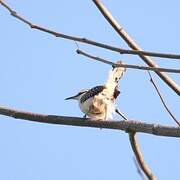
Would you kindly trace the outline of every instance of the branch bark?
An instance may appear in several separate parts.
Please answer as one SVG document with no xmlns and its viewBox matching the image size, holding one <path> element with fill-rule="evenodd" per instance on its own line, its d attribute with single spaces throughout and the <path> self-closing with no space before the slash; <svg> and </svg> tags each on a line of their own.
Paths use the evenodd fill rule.
<svg viewBox="0 0 180 180">
<path fill-rule="evenodd" d="M 134 163 L 137 169 L 137 173 L 138 173 L 142 180 L 147 180 L 144 175 L 143 172 L 140 167 L 138 162 L 137 161 L 135 157 L 133 157 Z"/>
<path fill-rule="evenodd" d="M 4 107 L 0 107 L 0 114 L 18 119 L 27 120 L 37 122 L 53 124 L 66 125 L 76 126 L 87 127 L 102 128 L 120 130 L 127 132 L 138 132 L 160 136 L 175 137 L 180 137 L 180 127 L 164 126 L 166 125 L 154 124 L 146 123 L 138 121 L 133 120 L 121 121 L 104 121 L 88 119 L 76 117 L 61 116 L 40 114 L 29 112 L 21 111 Z"/>
<path fill-rule="evenodd" d="M 129 140 L 131 144 L 132 149 L 136 158 L 135 162 L 135 164 L 137 159 L 138 164 L 136 164 L 138 171 L 139 175 L 144 179 L 144 176 L 143 175 L 145 174 L 148 179 L 150 180 L 154 180 L 156 179 L 152 172 L 144 160 L 143 155 L 140 149 L 140 147 L 138 143 L 137 137 L 135 137 L 136 132 L 130 131 L 129 134 Z M 124 116 L 123 117 L 125 121 L 129 119 L 128 118 Z M 142 174 L 143 171 L 145 173 L 143 174 Z M 140 168 L 142 169 L 139 169 Z"/>
<path fill-rule="evenodd" d="M 118 23 L 111 14 L 108 10 L 103 4 L 100 0 L 93 0 L 94 3 L 105 18 L 111 25 L 114 29 L 124 40 L 129 46 L 131 48 L 134 50 L 142 50 L 139 46 L 127 33 Z M 166 73 L 162 72 L 156 72 L 161 79 L 179 95 L 180 95 L 180 89 L 179 85 L 174 82 Z M 151 67 L 158 67 L 158 66 L 150 57 L 140 54 L 142 55 L 139 55 L 142 60 Z"/>
<path fill-rule="evenodd" d="M 156 180 L 156 179 L 151 170 L 145 162 L 141 151 L 140 148 L 140 147 L 137 140 L 135 136 L 135 133 L 131 132 L 133 133 L 129 133 L 129 137 L 132 149 L 135 155 L 139 165 L 143 171 L 146 175 L 149 180 Z"/>
<path fill-rule="evenodd" d="M 76 52 L 81 55 L 85 56 L 94 60 L 96 60 L 103 63 L 111 65 L 114 67 L 121 67 L 133 69 L 143 70 L 147 70 L 157 72 L 167 72 L 176 73 L 180 73 L 180 69 L 176 69 L 164 68 L 151 67 L 143 66 L 136 65 L 124 64 L 117 64 L 115 63 L 100 57 L 94 56 L 87 53 L 79 49 L 78 48 Z"/>
<path fill-rule="evenodd" d="M 0 0 L 0 4 L 8 10 L 12 16 L 18 19 L 22 22 L 30 26 L 31 28 L 42 31 L 43 32 L 48 33 L 55 36 L 55 37 L 59 37 L 62 38 L 79 42 L 84 43 L 98 47 L 106 49 L 112 51 L 117 52 L 121 54 L 142 55 L 152 56 L 153 57 L 157 57 L 173 59 L 179 60 L 180 59 L 180 55 L 179 54 L 165 53 L 161 53 L 149 51 L 137 50 L 130 50 L 121 48 L 117 48 L 117 47 L 102 43 L 85 38 L 78 37 L 65 34 L 48 29 L 34 24 L 28 20 L 21 16 L 16 13 L 18 12 L 15 11 L 4 2 L 1 0 Z"/>
</svg>

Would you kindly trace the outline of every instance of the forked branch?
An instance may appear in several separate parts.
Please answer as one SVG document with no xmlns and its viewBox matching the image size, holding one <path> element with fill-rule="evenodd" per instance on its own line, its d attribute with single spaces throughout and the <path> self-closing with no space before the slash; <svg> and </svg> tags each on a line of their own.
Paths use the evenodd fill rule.
<svg viewBox="0 0 180 180">
<path fill-rule="evenodd" d="M 144 157 L 143 159 L 143 155 L 140 149 L 140 147 L 138 143 L 138 141 L 135 135 L 137 133 L 133 131 L 130 131 L 129 134 L 129 140 L 133 151 L 135 156 L 138 163 L 138 164 L 135 165 L 137 166 L 139 175 L 144 179 L 144 177 L 142 173 L 143 171 L 144 173 L 149 180 L 154 180 L 156 179 L 152 172 L 148 166 L 145 162 Z M 126 121 L 129 119 L 125 116 L 123 116 L 123 119 Z M 135 162 L 136 164 L 136 161 Z M 140 168 L 142 169 L 139 169 Z"/>
<path fill-rule="evenodd" d="M 131 49 L 136 50 L 142 50 L 139 46 L 128 34 L 123 28 L 123 27 L 119 25 L 119 24 L 115 19 L 104 5 L 100 0 L 93 0 L 93 1 L 99 10 L 105 18 L 110 24 L 114 29 L 128 45 Z M 179 85 L 174 82 L 166 73 L 157 71 L 156 72 L 163 81 L 170 87 L 179 95 L 180 95 L 180 89 Z M 153 67 L 158 67 L 158 65 L 148 56 L 144 56 L 146 55 L 141 54 L 140 57 L 148 66 Z"/>
<path fill-rule="evenodd" d="M 180 55 L 179 54 L 161 53 L 149 51 L 133 50 L 129 50 L 121 48 L 119 48 L 95 41 L 88 39 L 75 36 L 73 36 L 57 32 L 40 26 L 36 25 L 32 23 L 28 20 L 21 16 L 4 2 L 1 0 L 0 0 L 0 4 L 4 7 L 9 11 L 11 15 L 28 25 L 32 28 L 48 33 L 57 37 L 63 38 L 65 39 L 77 41 L 79 42 L 88 44 L 99 47 L 109 50 L 121 53 L 122 54 L 140 55 L 145 55 L 149 56 L 165 58 L 172 59 L 180 59 Z"/>
<path fill-rule="evenodd" d="M 78 48 L 76 52 L 81 55 L 85 56 L 92 59 L 103 63 L 108 64 L 114 67 L 121 67 L 133 69 L 143 70 L 147 70 L 157 72 L 167 72 L 176 73 L 180 73 L 180 69 L 174 69 L 166 68 L 150 67 L 137 65 L 123 64 L 117 64 L 101 57 L 94 56 L 79 49 Z"/>
<path fill-rule="evenodd" d="M 180 59 L 180 55 L 179 54 L 161 53 L 149 51 L 135 50 L 131 50 L 120 48 L 106 44 L 95 41 L 85 38 L 78 37 L 65 34 L 48 29 L 38 25 L 36 25 L 31 22 L 25 18 L 21 16 L 4 2 L 1 0 L 0 0 L 0 4 L 8 10 L 12 16 L 18 19 L 24 23 L 28 25 L 32 28 L 48 33 L 57 37 L 58 37 L 70 40 L 77 41 L 83 43 L 89 44 L 95 46 L 109 50 L 123 54 L 140 55 L 144 55 L 148 56 L 165 58 L 172 59 L 176 59 L 176 60 Z"/>
<path fill-rule="evenodd" d="M 121 53 L 134 54 L 138 54 L 149 66 L 154 67 L 158 67 L 150 57 L 144 55 L 155 56 L 157 56 L 157 54 L 159 58 L 161 54 L 162 53 L 156 53 L 148 52 L 148 53 L 141 50 L 139 46 L 135 43 L 123 29 L 115 20 L 107 10 L 103 4 L 98 0 L 93 0 L 93 2 L 94 2 L 105 17 L 119 34 L 128 44 L 133 50 L 134 51 L 129 50 L 125 50 L 108 45 L 94 41 L 86 39 L 87 38 L 81 38 L 68 35 L 53 31 L 37 25 L 35 25 L 29 21 L 17 14 L 18 13 L 11 8 L 5 3 L 1 0 L 0 0 L 0 4 L 4 7 L 9 11 L 11 15 L 28 25 L 32 28 L 51 34 L 57 37 L 61 37 L 62 38 L 76 41 L 93 45 L 99 47 L 107 49 Z M 168 76 L 165 73 L 161 72 L 155 72 L 178 94 L 179 96 L 180 94 L 180 87 Z M 165 54 L 161 57 L 165 57 L 169 56 L 169 58 L 175 57 L 180 60 L 180 55 Z"/>
</svg>

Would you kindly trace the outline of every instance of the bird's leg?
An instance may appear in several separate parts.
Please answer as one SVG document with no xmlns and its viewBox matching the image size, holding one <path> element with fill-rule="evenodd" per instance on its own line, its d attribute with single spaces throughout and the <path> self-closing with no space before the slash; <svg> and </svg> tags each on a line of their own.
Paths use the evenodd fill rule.
<svg viewBox="0 0 180 180">
<path fill-rule="evenodd" d="M 116 107 L 115 112 L 121 116 L 124 120 L 128 120 Z"/>
<path fill-rule="evenodd" d="M 87 119 L 87 114 L 89 113 L 90 109 L 84 114 L 84 116 L 82 117 Z"/>
<path fill-rule="evenodd" d="M 83 118 L 87 118 L 87 114 L 84 114 Z"/>
</svg>

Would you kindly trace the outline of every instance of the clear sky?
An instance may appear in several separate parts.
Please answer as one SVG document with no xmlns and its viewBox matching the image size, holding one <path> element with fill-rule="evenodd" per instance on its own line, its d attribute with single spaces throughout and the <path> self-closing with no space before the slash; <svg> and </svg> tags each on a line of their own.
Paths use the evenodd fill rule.
<svg viewBox="0 0 180 180">
<path fill-rule="evenodd" d="M 121 131 L 65 126 L 44 124 L 18 120 L 6 117 L 0 115 L 0 180 L 47 180 L 58 179 L 68 180 L 72 179 L 83 180 L 106 180 L 113 179 L 136 180 L 140 179 L 133 161 L 133 154 L 129 142 L 127 134 Z M 0 105 L 40 113 L 83 117 L 75 101 L 64 101 L 66 97 L 73 95 L 81 89 L 92 87 L 105 82 L 110 66 L 97 62 L 92 61 L 75 53 L 77 47 L 74 42 L 62 39 L 34 30 L 12 17 L 4 8 L 0 6 L 0 63 L 0 78 L 1 84 Z M 134 39 L 145 50 L 176 53 L 180 54 L 180 48 L 179 44 L 180 36 L 179 10 L 180 0 L 164 1 L 129 1 L 119 1 L 103 0 L 105 4 L 117 20 Z M 36 24 L 64 33 L 81 36 L 127 49 L 127 46 L 111 27 L 90 0 L 83 1 L 79 0 L 73 1 L 45 1 L 39 0 L 23 1 L 7 0 L 6 2 L 18 12 Z M 118 106 L 129 118 L 147 122 L 176 126 L 165 110 L 151 84 L 147 73 L 143 71 L 128 70 L 120 82 L 121 94 L 117 101 Z M 159 180 L 180 179 L 180 155 L 180 140 L 176 138 L 157 137 L 152 135 L 138 134 L 139 141 L 146 161 Z M 126 63 L 144 65 L 143 61 L 138 57 L 127 55 L 123 55 L 98 48 L 79 43 L 80 48 L 92 54 L 114 61 L 121 59 Z M 155 75 L 156 80 L 167 103 L 178 119 L 180 118 L 180 104 L 179 97 L 163 82 Z M 160 66 L 165 67 L 180 68 L 180 63 L 175 60 L 168 61 L 158 58 L 154 58 Z M 171 74 L 172 78 L 180 85 L 180 79 L 179 74 Z M 121 120 L 120 116 L 114 116 L 116 120 Z"/>
</svg>

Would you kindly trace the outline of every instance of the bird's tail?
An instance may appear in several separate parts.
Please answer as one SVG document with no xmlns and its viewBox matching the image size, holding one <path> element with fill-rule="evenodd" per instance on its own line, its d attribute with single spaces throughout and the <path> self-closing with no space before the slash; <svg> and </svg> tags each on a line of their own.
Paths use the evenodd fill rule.
<svg viewBox="0 0 180 180">
<path fill-rule="evenodd" d="M 110 91 L 108 92 L 113 94 L 115 90 L 116 86 L 117 87 L 119 80 L 123 75 L 124 71 L 125 73 L 125 68 L 123 67 L 114 67 L 112 68 L 114 69 L 110 70 L 109 75 L 107 81 L 105 85 L 106 87 L 106 88 Z M 117 61 L 116 64 L 122 64 L 122 61 Z"/>
</svg>

